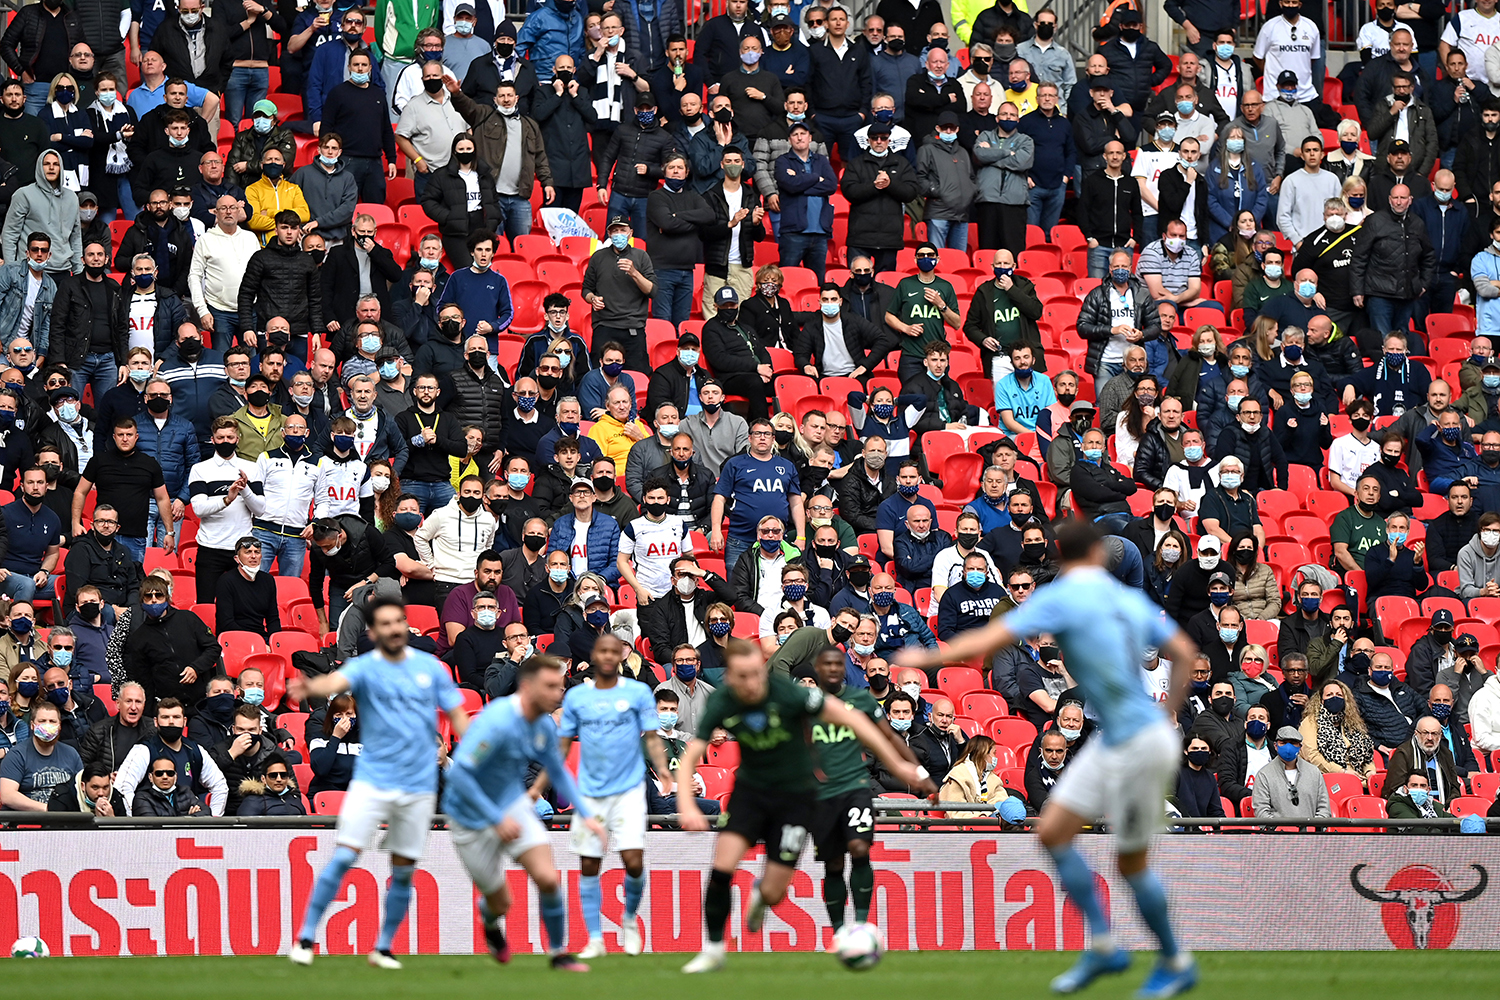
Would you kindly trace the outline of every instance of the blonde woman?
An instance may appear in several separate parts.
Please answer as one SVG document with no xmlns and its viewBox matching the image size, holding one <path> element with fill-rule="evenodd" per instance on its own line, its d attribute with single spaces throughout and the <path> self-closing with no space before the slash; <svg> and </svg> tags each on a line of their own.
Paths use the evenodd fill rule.
<svg viewBox="0 0 1500 1000">
<path fill-rule="evenodd" d="M 1303 741 L 1302 757 L 1327 774 L 1348 773 L 1364 779 L 1376 770 L 1374 759 L 1375 747 L 1358 709 L 1351 688 L 1334 679 L 1325 683 L 1309 699 L 1304 708 L 1300 728 Z"/>
<path fill-rule="evenodd" d="M 1196 410 L 1199 387 L 1227 371 L 1228 358 L 1222 336 L 1216 327 L 1206 324 L 1199 327 L 1192 336 L 1189 349 L 1168 371 L 1167 395 L 1177 398 L 1182 404 L 1185 411 Z"/>
<path fill-rule="evenodd" d="M 996 758 L 994 740 L 985 736 L 974 736 L 966 744 L 961 754 L 945 777 L 939 791 L 939 801 L 976 803 L 981 802 L 996 806 L 1009 796 L 1000 779 L 993 774 Z M 969 812 L 947 811 L 947 817 L 964 819 L 991 815 L 991 812 Z"/>
<path fill-rule="evenodd" d="M 1257 705 L 1265 694 L 1278 690 L 1278 686 L 1268 671 L 1270 660 L 1268 650 L 1263 646 L 1256 644 L 1247 644 L 1241 651 L 1237 670 L 1230 673 L 1228 678 L 1235 690 L 1236 710 L 1241 715 L 1251 707 Z"/>
<path fill-rule="evenodd" d="M 1337 129 L 1339 144 L 1331 148 L 1325 159 L 1325 166 L 1344 181 L 1367 178 L 1373 172 L 1376 160 L 1374 156 L 1359 149 L 1358 145 L 1362 124 L 1352 119 L 1343 119 Z"/>
<path fill-rule="evenodd" d="M 1363 177 L 1355 176 L 1344 181 L 1341 188 L 1342 199 L 1347 208 L 1346 223 L 1351 227 L 1360 225 L 1373 213 L 1368 204 L 1368 187 Z"/>
<path fill-rule="evenodd" d="M 94 119 L 86 107 L 78 105 L 79 89 L 73 75 L 61 73 L 54 77 L 49 89 L 47 103 L 39 113 L 46 145 L 58 151 L 62 159 L 63 169 L 62 182 L 64 187 L 76 192 L 88 187 L 90 172 L 89 162 L 94 143 Z"/>
<path fill-rule="evenodd" d="M 541 384 L 543 378 L 552 379 L 550 373 L 545 375 L 539 371 L 534 375 L 543 389 L 553 388 L 559 396 L 573 395 L 581 381 L 590 369 L 588 354 L 577 352 L 576 345 L 577 337 L 565 334 L 553 340 L 548 346 L 545 353 L 556 357 L 562 370 L 557 382 L 550 386 Z"/>
<path fill-rule="evenodd" d="M 1262 362 L 1271 361 L 1276 356 L 1279 336 L 1279 324 L 1270 317 L 1261 316 L 1256 318 L 1248 333 L 1247 338 L 1252 353 Z"/>
</svg>

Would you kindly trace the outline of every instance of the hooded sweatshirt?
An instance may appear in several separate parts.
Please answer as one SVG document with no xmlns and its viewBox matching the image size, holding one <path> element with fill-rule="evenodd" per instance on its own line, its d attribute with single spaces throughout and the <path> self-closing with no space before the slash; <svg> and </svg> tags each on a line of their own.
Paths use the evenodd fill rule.
<svg viewBox="0 0 1500 1000">
<path fill-rule="evenodd" d="M 1460 551 L 1457 558 L 1457 568 L 1459 576 L 1459 596 L 1466 601 L 1471 598 L 1482 596 L 1484 584 L 1490 579 L 1500 579 L 1500 549 L 1492 556 L 1486 556 L 1477 533 Z"/>
<path fill-rule="evenodd" d="M 22 187 L 15 193 L 0 236 L 0 251 L 6 261 L 21 261 L 25 259 L 26 238 L 33 232 L 46 233 L 51 239 L 51 257 L 47 264 L 48 270 L 76 272 L 82 269 L 82 230 L 77 193 L 63 186 L 61 174 L 55 183 L 46 180 L 43 173 L 43 164 L 48 153 L 58 154 L 55 149 L 46 149 L 37 159 L 35 166 L 35 183 Z"/>
</svg>

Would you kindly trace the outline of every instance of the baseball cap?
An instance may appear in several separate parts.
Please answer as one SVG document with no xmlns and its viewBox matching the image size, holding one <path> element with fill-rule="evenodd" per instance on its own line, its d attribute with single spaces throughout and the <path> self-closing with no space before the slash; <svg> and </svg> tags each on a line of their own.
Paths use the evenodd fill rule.
<svg viewBox="0 0 1500 1000">
<path fill-rule="evenodd" d="M 1436 627 L 1442 625 L 1447 626 L 1451 628 L 1454 624 L 1454 616 L 1450 609 L 1439 609 L 1432 614 L 1431 623 L 1431 627 Z"/>
<path fill-rule="evenodd" d="M 1296 728 L 1288 725 L 1284 725 L 1277 730 L 1276 737 L 1279 741 L 1288 742 L 1302 743 L 1302 737 L 1300 731 Z"/>
<path fill-rule="evenodd" d="M 453 12 L 455 16 L 463 13 L 476 14 L 475 9 L 472 3 L 465 2 L 461 2 L 455 5 Z"/>
<path fill-rule="evenodd" d="M 1500 358 L 1489 358 L 1481 366 L 1481 370 L 1487 371 L 1491 369 L 1500 370 Z M 82 197 L 80 197 L 80 201 L 83 201 Z"/>
<path fill-rule="evenodd" d="M 958 116 L 952 111 L 943 111 L 939 116 L 937 120 L 937 125 L 941 127 L 945 125 L 957 126 L 959 123 Z"/>
<path fill-rule="evenodd" d="M 49 394 L 49 403 L 54 405 L 63 399 L 68 398 L 79 399 L 80 395 L 78 391 L 70 386 L 65 386 L 52 390 Z"/>
<path fill-rule="evenodd" d="M 1205 535 L 1200 540 L 1198 544 L 1198 550 L 1200 553 L 1205 552 L 1214 552 L 1216 553 L 1221 551 L 1221 544 L 1218 538 L 1212 535 Z"/>
<path fill-rule="evenodd" d="M 1233 590 L 1234 583 L 1232 577 L 1227 573 L 1221 571 L 1211 574 L 1208 582 L 1211 587 L 1214 584 L 1219 583 Z"/>
<path fill-rule="evenodd" d="M 1114 90 L 1114 85 L 1111 77 L 1108 73 L 1088 78 L 1088 89 L 1092 90 L 1097 89 L 1103 89 Z"/>
<path fill-rule="evenodd" d="M 252 115 L 264 115 L 268 118 L 276 118 L 276 102 L 268 100 L 260 100 L 255 102 L 255 106 L 251 110 Z"/>
<path fill-rule="evenodd" d="M 1132 8 L 1125 8 L 1119 11 L 1118 22 L 1121 24 L 1140 23 L 1142 19 L 1140 12 Z"/>
<path fill-rule="evenodd" d="M 804 122 L 798 122 L 791 125 L 788 130 L 788 134 L 800 130 L 808 132 L 810 135 L 810 127 Z"/>
<path fill-rule="evenodd" d="M 740 301 L 737 293 L 733 287 L 726 285 L 716 291 L 714 295 L 714 303 L 717 306 L 730 305 L 737 305 Z"/>
<path fill-rule="evenodd" d="M 1399 139 L 1392 142 L 1387 153 L 1402 153 L 1411 154 L 1411 147 L 1408 141 Z"/>
<path fill-rule="evenodd" d="M 569 491 L 570 494 L 578 489 L 585 488 L 592 492 L 595 490 L 594 484 L 590 479 L 582 478 L 575 478 L 571 480 Z"/>
<path fill-rule="evenodd" d="M 1477 638 L 1471 634 L 1467 633 L 1463 633 L 1456 636 L 1454 641 L 1455 649 L 1460 651 L 1473 652 L 1478 650 L 1479 646 Z"/>
<path fill-rule="evenodd" d="M 1277 82 L 1277 87 L 1288 87 L 1297 86 L 1299 82 L 1297 75 L 1293 70 L 1284 70 L 1278 75 Z"/>
<path fill-rule="evenodd" d="M 632 223 L 628 216 L 621 215 L 617 215 L 610 218 L 606 227 L 606 232 L 617 227 L 632 228 Z"/>
<path fill-rule="evenodd" d="M 1096 411 L 1094 404 L 1086 400 L 1078 399 L 1073 402 L 1069 408 L 1069 412 L 1070 416 L 1075 413 L 1084 412 L 1092 413 Z"/>
<path fill-rule="evenodd" d="M 770 20 L 769 27 L 773 29 L 780 27 L 795 27 L 795 23 L 787 15 L 776 15 Z"/>
</svg>

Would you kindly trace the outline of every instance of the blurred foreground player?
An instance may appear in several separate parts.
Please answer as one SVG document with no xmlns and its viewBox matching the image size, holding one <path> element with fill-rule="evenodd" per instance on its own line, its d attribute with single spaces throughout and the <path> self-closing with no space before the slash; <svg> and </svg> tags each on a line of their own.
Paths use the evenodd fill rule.
<svg viewBox="0 0 1500 1000">
<path fill-rule="evenodd" d="M 1055 636 L 1071 674 L 1099 715 L 1101 733 L 1083 748 L 1053 789 L 1036 824 L 1039 838 L 1052 855 L 1068 895 L 1087 918 L 1092 944 L 1072 969 L 1052 981 L 1054 992 L 1074 993 L 1102 974 L 1123 972 L 1130 964 L 1130 953 L 1116 947 L 1096 893 L 1094 875 L 1071 842 L 1084 826 L 1105 818 L 1115 835 L 1118 870 L 1130 885 L 1144 921 L 1160 942 L 1160 959 L 1136 996 L 1152 998 L 1175 996 L 1195 986 L 1198 973 L 1191 954 L 1177 947 L 1163 887 L 1146 863 L 1150 839 L 1163 822 L 1166 790 L 1178 771 L 1182 747 L 1170 723 L 1181 704 L 1196 647 L 1141 591 L 1121 585 L 1105 570 L 1106 552 L 1099 529 L 1087 523 L 1071 525 L 1057 535 L 1063 572 L 1052 585 L 1039 590 L 1021 607 L 991 624 L 959 636 L 943 651 L 906 650 L 895 658 L 900 665 L 923 668 L 977 659 L 1045 632 Z M 1145 647 L 1157 647 L 1174 665 L 1167 703 L 1158 707 L 1139 680 Z"/>
<path fill-rule="evenodd" d="M 598 841 L 601 857 L 608 835 L 602 824 L 595 818 L 559 754 L 559 739 L 552 713 L 563 703 L 565 666 L 560 659 L 540 655 L 527 658 L 519 667 L 517 693 L 489 703 L 460 743 L 447 774 L 443 802 L 456 852 L 482 896 L 478 905 L 490 954 L 501 964 L 512 957 L 502 921 L 512 903 L 505 877 L 505 856 L 518 862 L 538 887 L 542 920 L 547 934 L 551 967 L 563 971 L 588 972 L 589 967 L 567 951 L 566 906 L 546 831 L 537 815 L 534 796 L 525 786 L 529 762 L 540 763 L 562 796 L 573 804 L 582 824 Z"/>
<path fill-rule="evenodd" d="M 391 943 L 407 912 L 415 866 L 423 851 L 437 801 L 437 712 L 445 712 L 455 734 L 462 735 L 469 724 L 462 697 L 444 664 L 429 654 L 407 648 L 408 624 L 404 604 L 391 598 L 378 598 L 367 607 L 368 629 L 376 648 L 349 661 L 337 672 L 306 679 L 295 673 L 287 686 L 299 703 L 311 697 L 329 698 L 347 692 L 355 695 L 364 745 L 339 813 L 336 852 L 315 883 L 298 936 L 288 955 L 298 965 L 312 965 L 315 935 L 324 912 L 337 895 L 345 874 L 374 839 L 382 822 L 389 827 L 381 846 L 391 854 L 391 880 L 386 896 L 386 912 L 374 950 L 368 956 L 369 964 L 382 969 L 401 969 L 401 963 L 390 954 Z"/>
<path fill-rule="evenodd" d="M 724 929 L 731 909 L 731 887 L 734 871 L 746 852 L 758 842 L 767 845 L 766 874 L 754 884 L 745 922 L 751 933 L 760 930 L 766 908 L 783 900 L 816 813 L 816 781 L 811 751 L 803 730 L 810 721 L 846 727 L 888 767 L 894 777 L 928 795 L 936 788 L 925 772 L 897 752 L 882 732 L 867 716 L 825 696 L 821 687 L 803 687 L 779 674 L 769 674 L 760 644 L 732 638 L 725 646 L 723 684 L 711 694 L 698 723 L 697 733 L 684 752 L 677 774 L 678 814 L 683 830 L 706 831 L 709 824 L 693 800 L 693 777 L 716 729 L 724 728 L 740 743 L 741 759 L 724 826 L 716 841 L 714 862 L 705 898 L 705 917 L 708 939 L 702 952 L 682 968 L 685 973 L 716 971 L 725 967 Z"/>
</svg>

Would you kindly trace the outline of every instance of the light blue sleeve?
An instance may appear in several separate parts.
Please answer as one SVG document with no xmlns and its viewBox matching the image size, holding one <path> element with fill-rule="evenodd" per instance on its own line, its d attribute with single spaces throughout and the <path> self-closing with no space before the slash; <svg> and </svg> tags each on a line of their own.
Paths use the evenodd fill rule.
<svg viewBox="0 0 1500 1000">
<path fill-rule="evenodd" d="M 636 711 L 641 732 L 655 732 L 659 727 L 659 718 L 656 710 L 654 694 L 650 688 L 643 683 L 638 682 Z"/>
<path fill-rule="evenodd" d="M 1068 615 L 1066 601 L 1047 598 L 1056 595 L 1059 584 L 1053 584 L 1049 589 L 1036 591 L 1033 597 L 1003 619 L 1008 627 L 1019 636 L 1028 639 L 1042 633 L 1056 633 L 1064 627 Z"/>
<path fill-rule="evenodd" d="M 581 685 L 572 690 L 565 696 L 562 706 L 562 721 L 558 729 L 558 737 L 576 738 L 578 734 L 578 724 L 577 707 L 579 699 L 574 694 L 582 688 Z"/>
<path fill-rule="evenodd" d="M 209 91 L 195 84 L 188 83 L 188 106 L 196 108 L 201 107 L 209 95 Z"/>
<path fill-rule="evenodd" d="M 349 684 L 350 693 L 354 695 L 357 700 L 362 697 L 368 681 L 362 657 L 357 657 L 347 662 L 341 669 L 340 672 Z"/>
<path fill-rule="evenodd" d="M 1135 603 L 1135 612 L 1143 627 L 1143 633 L 1147 638 L 1148 644 L 1159 648 L 1178 633 L 1179 629 L 1175 622 L 1165 616 L 1154 602 L 1139 596 Z"/>
<path fill-rule="evenodd" d="M 1017 383 L 1007 377 L 1001 380 L 996 386 L 996 400 L 997 410 L 1010 410 L 1014 412 L 1016 406 L 1011 387 Z"/>
<path fill-rule="evenodd" d="M 477 716 L 461 740 L 454 757 L 454 763 L 445 774 L 449 792 L 459 798 L 464 804 L 473 808 L 490 824 L 497 824 L 503 819 L 506 804 L 497 802 L 486 792 L 479 782 L 477 774 L 501 739 L 503 713 L 486 711 Z"/>
<path fill-rule="evenodd" d="M 565 762 L 559 754 L 558 735 L 555 725 L 550 725 L 553 731 L 544 742 L 544 746 L 534 759 L 545 768 L 552 784 L 562 798 L 573 804 L 575 811 L 586 819 L 593 815 L 587 806 L 572 774 L 567 768 Z"/>
<path fill-rule="evenodd" d="M 435 681 L 435 689 L 434 696 L 440 710 L 446 712 L 462 706 L 464 701 L 462 693 L 458 689 L 445 665 L 434 659 L 432 670 L 432 675 Z"/>
</svg>

